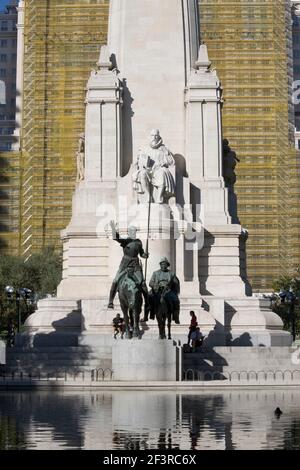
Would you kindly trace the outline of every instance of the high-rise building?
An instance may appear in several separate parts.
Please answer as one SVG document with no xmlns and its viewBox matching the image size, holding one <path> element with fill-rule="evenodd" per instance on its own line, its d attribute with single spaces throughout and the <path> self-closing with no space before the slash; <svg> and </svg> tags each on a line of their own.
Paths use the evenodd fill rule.
<svg viewBox="0 0 300 470">
<path fill-rule="evenodd" d="M 296 149 L 300 151 L 300 3 L 293 0 L 291 0 L 292 6 L 293 35 L 293 76 L 295 84 L 294 88 L 295 112 L 295 137 Z"/>
<path fill-rule="evenodd" d="M 19 189 L 20 185 L 19 160 L 11 151 L 14 140 L 16 105 L 16 67 L 17 45 L 17 31 L 16 27 L 17 17 L 17 0 L 7 0 L 7 6 L 0 12 L 0 250 L 12 250 L 18 246 L 19 221 L 18 217 L 19 213 Z"/>
<path fill-rule="evenodd" d="M 295 151 L 293 114 L 291 104 L 292 58 L 291 5 L 289 0 L 246 0 L 232 1 L 200 0 L 201 38 L 207 43 L 211 60 L 222 81 L 225 99 L 223 116 L 224 134 L 241 161 L 237 169 L 238 180 L 236 186 L 239 204 L 239 215 L 242 225 L 249 230 L 248 253 L 248 272 L 255 289 L 264 291 L 271 288 L 272 280 L 282 274 L 293 271 L 300 263 L 300 219 L 299 188 L 300 170 Z M 59 245 L 59 232 L 69 223 L 72 194 L 75 182 L 76 150 L 79 136 L 84 128 L 84 101 L 86 81 L 98 58 L 101 44 L 106 42 L 109 0 L 25 0 L 24 71 L 22 108 L 21 153 L 13 152 L 15 166 L 20 165 L 20 178 L 15 177 L 15 190 L 21 189 L 20 210 L 14 209 L 14 226 L 19 226 L 18 245 L 16 235 L 5 234 L 6 246 L 27 256 L 46 245 Z"/>
<path fill-rule="evenodd" d="M 250 231 L 247 246 L 249 276 L 255 289 L 264 290 L 270 289 L 273 279 L 289 272 L 293 272 L 299 265 L 300 257 L 300 226 L 299 173 L 300 167 L 295 150 L 293 112 L 291 104 L 292 66 L 291 6 L 289 1 L 283 0 L 247 1 L 222 0 L 221 4 L 213 0 L 202 0 L 200 3 L 202 40 L 207 43 L 210 57 L 221 79 L 225 98 L 223 118 L 224 137 L 228 139 L 232 148 L 236 151 L 241 161 L 238 165 L 236 191 L 238 198 L 239 215 L 242 225 Z"/>
<path fill-rule="evenodd" d="M 4 11 L 0 11 L 0 151 L 7 151 L 11 150 L 15 125 L 16 101 L 16 68 L 17 46 L 17 31 L 16 27 L 17 19 L 17 0 L 7 0 L 7 5 Z"/>
<path fill-rule="evenodd" d="M 24 66 L 21 142 L 22 166 L 21 182 L 20 253 L 26 257 L 46 245 L 56 246 L 60 243 L 59 232 L 69 223 L 72 193 L 74 189 L 76 172 L 75 168 L 76 160 L 75 155 L 80 134 L 84 131 L 85 105 L 85 88 L 91 69 L 95 67 L 99 57 L 100 45 L 106 42 L 109 0 L 38 0 L 25 0 L 24 37 Z"/>
</svg>

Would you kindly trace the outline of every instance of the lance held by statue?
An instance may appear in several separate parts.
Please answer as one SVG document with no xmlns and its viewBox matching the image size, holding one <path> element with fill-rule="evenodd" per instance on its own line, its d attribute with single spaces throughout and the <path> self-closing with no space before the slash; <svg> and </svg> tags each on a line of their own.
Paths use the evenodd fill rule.
<svg viewBox="0 0 300 470">
<path fill-rule="evenodd" d="M 119 243 L 123 249 L 123 257 L 117 273 L 111 287 L 108 306 L 109 309 L 114 309 L 114 299 L 123 277 L 129 273 L 131 278 L 135 281 L 136 285 L 140 287 L 144 298 L 145 306 L 145 316 L 146 316 L 149 308 L 148 291 L 145 281 L 142 267 L 139 256 L 144 259 L 148 259 L 149 254 L 144 251 L 142 241 L 136 238 L 137 228 L 132 226 L 128 228 L 128 238 L 121 238 L 114 222 L 111 220 L 110 227 L 111 225 L 113 239 Z"/>
<path fill-rule="evenodd" d="M 178 296 L 180 292 L 180 282 L 175 273 L 169 270 L 170 264 L 167 258 L 165 257 L 160 260 L 160 269 L 153 273 L 149 284 L 152 290 L 149 297 L 150 305 L 150 318 L 152 319 L 156 318 L 158 322 L 159 334 L 160 339 L 166 339 L 165 326 L 167 320 L 168 332 L 168 339 L 171 339 L 171 325 L 172 319 L 176 324 L 180 324 L 179 318 L 180 310 L 180 302 Z"/>
</svg>

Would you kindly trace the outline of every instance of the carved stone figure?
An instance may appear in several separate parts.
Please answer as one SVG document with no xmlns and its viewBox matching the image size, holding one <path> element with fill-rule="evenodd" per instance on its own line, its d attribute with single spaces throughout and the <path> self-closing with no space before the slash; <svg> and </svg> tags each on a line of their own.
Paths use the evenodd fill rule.
<svg viewBox="0 0 300 470">
<path fill-rule="evenodd" d="M 175 161 L 172 154 L 164 145 L 158 129 L 154 129 L 151 133 L 151 140 L 148 147 L 140 151 L 136 164 L 136 170 L 133 175 L 133 188 L 138 194 L 138 198 L 139 202 L 153 202 L 157 204 L 165 204 L 171 197 L 175 196 L 175 183 L 174 178 L 169 168 L 175 165 Z"/>
<path fill-rule="evenodd" d="M 117 230 L 114 222 L 111 222 L 111 224 L 113 239 L 119 243 L 123 249 L 124 254 L 119 268 L 111 287 L 108 308 L 113 310 L 114 306 L 114 299 L 120 285 L 123 276 L 127 275 L 135 281 L 135 282 L 140 288 L 144 297 L 145 303 L 145 310 L 148 303 L 148 290 L 145 282 L 141 263 L 140 262 L 139 257 L 146 259 L 150 256 L 143 249 L 142 241 L 136 238 L 136 234 L 137 230 L 136 227 L 129 227 L 128 232 L 128 238 L 121 238 Z"/>
<path fill-rule="evenodd" d="M 84 134 L 80 134 L 78 145 L 78 149 L 76 153 L 77 163 L 77 184 L 85 179 L 85 136 Z"/>
<path fill-rule="evenodd" d="M 168 339 L 171 339 L 171 324 L 172 320 L 177 324 L 179 324 L 180 303 L 178 296 L 180 289 L 180 282 L 175 273 L 169 270 L 170 264 L 167 258 L 165 257 L 160 260 L 160 269 L 154 272 L 152 276 L 149 284 L 152 290 L 149 297 L 151 313 L 150 312 L 151 319 L 157 318 L 159 330 L 160 339 L 166 339 L 165 325 L 167 319 L 168 333 Z"/>
<path fill-rule="evenodd" d="M 225 138 L 223 141 L 223 176 L 227 187 L 233 187 L 236 182 L 236 177 L 235 170 L 237 162 L 241 162 L 240 161 L 237 157 L 235 152 L 231 149 L 229 145 L 229 141 Z"/>
</svg>

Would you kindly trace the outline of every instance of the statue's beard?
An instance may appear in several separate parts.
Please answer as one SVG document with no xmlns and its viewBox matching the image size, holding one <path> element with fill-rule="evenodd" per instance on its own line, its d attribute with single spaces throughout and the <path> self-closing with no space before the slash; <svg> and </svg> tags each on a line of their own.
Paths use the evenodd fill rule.
<svg viewBox="0 0 300 470">
<path fill-rule="evenodd" d="M 151 148 L 155 149 L 159 148 L 162 145 L 163 141 L 162 143 L 162 139 L 161 137 L 157 140 L 158 139 L 153 139 L 150 143 Z"/>
</svg>

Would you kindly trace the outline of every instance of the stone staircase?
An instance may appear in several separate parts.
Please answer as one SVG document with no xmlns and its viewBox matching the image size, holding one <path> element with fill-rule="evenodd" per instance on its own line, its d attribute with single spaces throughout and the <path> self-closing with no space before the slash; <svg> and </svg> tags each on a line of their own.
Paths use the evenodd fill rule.
<svg viewBox="0 0 300 470">
<path fill-rule="evenodd" d="M 4 370 L 6 374 L 19 374 L 37 376 L 63 376 L 64 374 L 73 375 L 79 374 L 83 372 L 90 372 L 93 370 L 111 370 L 112 366 L 111 353 L 101 348 L 93 348 L 86 346 L 80 346 L 74 347 L 66 346 L 64 347 L 60 346 L 58 347 L 43 347 L 25 348 L 15 347 L 7 349 L 6 364 Z"/>
<path fill-rule="evenodd" d="M 279 380 L 284 383 L 294 381 L 300 384 L 300 350 L 296 347 L 275 347 L 271 348 L 239 347 L 224 347 L 206 348 L 197 348 L 195 353 L 182 352 L 182 379 L 187 381 L 232 379 L 234 381 L 249 380 L 256 380 L 264 378 L 265 382 L 274 383 Z M 87 345 L 69 346 L 18 347 L 8 348 L 6 355 L 6 366 L 2 366 L 0 371 L 2 376 L 28 377 L 45 378 L 49 377 L 54 378 L 75 377 L 81 374 L 87 379 L 97 371 L 107 380 L 113 379 L 112 350 L 115 340 L 110 337 L 100 338 L 95 335 L 95 343 Z M 137 346 L 142 346 L 144 342 L 140 341 Z"/>
<path fill-rule="evenodd" d="M 204 348 L 199 348 L 193 353 L 183 353 L 183 379 L 190 380 L 196 380 L 199 375 L 203 377 L 204 372 L 209 378 L 210 374 L 216 378 L 218 377 L 233 375 L 256 375 L 263 372 L 271 376 L 275 374 L 277 376 L 282 375 L 281 372 L 290 375 L 290 372 L 294 372 L 295 376 L 298 374 L 300 380 L 300 350 L 298 355 L 296 347 L 278 347 L 266 348 L 262 347 L 258 348 L 252 347 L 216 347 L 212 349 Z"/>
</svg>

